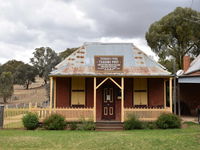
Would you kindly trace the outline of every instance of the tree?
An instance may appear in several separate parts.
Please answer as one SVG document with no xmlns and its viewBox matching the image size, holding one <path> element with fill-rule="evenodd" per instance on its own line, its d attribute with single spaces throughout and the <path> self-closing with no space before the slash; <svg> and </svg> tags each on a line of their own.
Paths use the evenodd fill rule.
<svg viewBox="0 0 200 150">
<path fill-rule="evenodd" d="M 2 66 L 2 65 L 0 63 L 0 76 L 3 71 Z"/>
<path fill-rule="evenodd" d="M 15 73 L 16 69 L 19 65 L 24 64 L 22 61 L 12 60 L 10 60 L 8 61 L 0 67 L 3 69 L 1 69 L 3 73 L 4 72 L 11 72 L 13 75 Z"/>
<path fill-rule="evenodd" d="M 60 62 L 60 58 L 55 51 L 48 47 L 39 47 L 41 48 L 36 48 L 34 54 L 33 52 L 34 56 L 35 57 L 31 58 L 31 62 L 35 68 L 37 68 L 39 76 L 43 78 L 45 83 L 46 84 L 49 78 L 48 77 L 49 74 L 56 65 Z"/>
<path fill-rule="evenodd" d="M 67 49 L 60 53 L 59 56 L 61 59 L 62 60 L 63 60 L 76 50 L 79 48 L 67 48 Z"/>
<path fill-rule="evenodd" d="M 24 64 L 22 61 L 12 60 L 10 60 L 8 61 L 0 67 L 0 74 L 3 72 L 11 72 L 13 76 L 13 82 L 16 83 L 16 80 L 14 75 L 18 66 Z"/>
<path fill-rule="evenodd" d="M 18 66 L 14 75 L 16 80 L 16 83 L 22 85 L 24 85 L 25 88 L 28 89 L 30 84 L 33 82 L 35 82 L 35 77 L 37 76 L 38 72 L 36 68 L 32 66 L 31 66 L 28 64 L 22 64 Z"/>
<path fill-rule="evenodd" d="M 159 62 L 160 62 L 167 67 L 166 65 L 170 63 L 172 63 L 172 59 L 176 58 L 176 61 L 178 69 L 182 69 L 182 64 L 183 56 L 185 55 L 189 55 L 193 57 L 195 57 L 200 54 L 200 31 L 199 33 L 200 25 L 192 22 L 187 19 L 194 18 L 198 18 L 200 17 L 200 13 L 196 11 L 189 8 L 185 8 L 177 7 L 174 11 L 165 16 L 160 20 L 152 24 L 146 34 L 146 39 L 148 44 L 151 48 L 159 57 Z M 168 61 L 165 60 L 168 59 Z"/>
<path fill-rule="evenodd" d="M 0 79 L 0 95 L 3 99 L 5 104 L 7 101 L 7 99 L 11 97 L 13 93 L 13 77 L 11 72 L 3 72 L 2 74 L 1 72 Z"/>
</svg>

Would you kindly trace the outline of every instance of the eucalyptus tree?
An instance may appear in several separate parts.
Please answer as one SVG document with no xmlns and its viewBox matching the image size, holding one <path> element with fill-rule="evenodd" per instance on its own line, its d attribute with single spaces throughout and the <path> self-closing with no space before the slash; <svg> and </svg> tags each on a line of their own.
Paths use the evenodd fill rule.
<svg viewBox="0 0 200 150">
<path fill-rule="evenodd" d="M 31 57 L 31 62 L 33 65 L 38 71 L 38 75 L 44 79 L 45 84 L 46 84 L 49 78 L 48 76 L 49 74 L 56 65 L 60 62 L 60 58 L 55 51 L 48 47 L 39 47 L 41 48 L 36 48 L 34 52 L 33 53 L 34 57 L 32 59 Z"/>
<path fill-rule="evenodd" d="M 14 75 L 16 80 L 16 83 L 22 85 L 27 89 L 29 89 L 29 85 L 33 83 L 34 81 L 35 83 L 35 79 L 38 73 L 37 69 L 34 67 L 28 64 L 23 64 L 18 66 Z"/>
<path fill-rule="evenodd" d="M 7 101 L 7 99 L 11 97 L 14 91 L 13 86 L 13 76 L 11 72 L 2 72 L 0 76 L 0 97 L 2 97 L 5 104 Z"/>
<path fill-rule="evenodd" d="M 200 12 L 193 10 L 190 8 L 185 8 L 177 7 L 174 11 L 165 16 L 158 21 L 154 22 L 150 27 L 147 33 L 146 34 L 146 39 L 148 44 L 151 48 L 159 57 L 159 62 L 169 68 L 170 68 L 172 63 L 172 59 L 176 59 L 176 64 L 178 69 L 182 68 L 183 55 L 189 55 L 193 57 L 195 57 L 200 54 L 200 24 L 196 23 L 195 24 L 195 20 L 197 23 L 200 17 Z"/>
</svg>

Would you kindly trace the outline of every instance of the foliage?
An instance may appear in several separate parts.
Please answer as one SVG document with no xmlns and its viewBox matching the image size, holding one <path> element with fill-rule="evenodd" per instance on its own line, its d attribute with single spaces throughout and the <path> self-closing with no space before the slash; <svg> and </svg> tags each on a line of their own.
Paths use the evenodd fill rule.
<svg viewBox="0 0 200 150">
<path fill-rule="evenodd" d="M 61 59 L 62 60 L 63 60 L 71 54 L 76 50 L 79 48 L 67 48 L 67 49 L 59 54 L 59 56 Z"/>
<path fill-rule="evenodd" d="M 21 61 L 13 60 L 11 60 L 7 62 L 0 67 L 0 74 L 3 72 L 11 72 L 13 76 L 13 82 L 16 83 L 17 79 L 16 80 L 14 75 L 17 70 L 18 66 L 25 64 Z"/>
<path fill-rule="evenodd" d="M 63 130 L 66 126 L 65 118 L 61 115 L 57 114 L 53 114 L 51 115 L 44 120 L 44 128 L 50 130 Z"/>
<path fill-rule="evenodd" d="M 157 127 L 156 122 L 142 122 L 142 126 L 144 126 L 141 128 L 148 129 L 157 129 Z"/>
<path fill-rule="evenodd" d="M 14 60 L 10 60 L 1 66 L 2 68 L 2 72 L 11 72 L 13 75 L 16 71 L 16 68 L 20 65 L 25 64 L 21 61 Z"/>
<path fill-rule="evenodd" d="M 158 63 L 159 63 L 166 67 L 169 72 L 174 73 L 173 64 L 174 66 L 174 61 L 171 59 L 161 59 L 161 57 L 158 61 Z M 178 68 L 177 64 L 176 63 L 176 68 Z"/>
<path fill-rule="evenodd" d="M 43 78 L 45 83 L 46 84 L 48 80 L 49 77 L 48 76 L 49 74 L 56 65 L 60 62 L 60 58 L 55 51 L 48 47 L 39 47 L 41 48 L 36 48 L 34 54 L 33 52 L 34 56 L 35 57 L 31 58 L 31 62 L 35 68 L 37 68 L 39 76 Z"/>
<path fill-rule="evenodd" d="M 183 56 L 187 54 L 192 56 L 193 57 L 197 56 L 200 52 L 200 34 L 199 29 L 200 25 L 197 23 L 192 22 L 195 21 L 199 18 L 200 18 L 200 13 L 196 11 L 189 8 L 185 8 L 177 7 L 174 11 L 163 17 L 161 20 L 157 21 L 151 25 L 147 33 L 146 34 L 146 39 L 148 44 L 152 49 L 159 57 L 161 64 L 165 65 L 167 68 L 171 70 L 170 68 L 171 64 L 169 65 L 167 64 L 171 62 L 171 59 L 176 58 L 177 68 L 180 69 L 182 68 L 182 64 Z M 190 20 L 191 18 L 195 19 L 191 22 Z M 163 61 L 167 59 L 169 59 L 169 61 Z"/>
<path fill-rule="evenodd" d="M 180 128 L 181 126 L 181 119 L 177 116 L 173 114 L 161 114 L 158 118 L 156 122 L 157 127 L 162 129 L 175 128 Z"/>
<path fill-rule="evenodd" d="M 3 71 L 3 69 L 1 63 L 0 66 L 0 75 Z"/>
<path fill-rule="evenodd" d="M 70 130 L 95 130 L 96 126 L 94 122 L 91 120 L 86 120 L 83 118 L 78 122 L 70 122 L 68 126 Z"/>
<path fill-rule="evenodd" d="M 46 95 L 46 96 L 50 102 L 50 83 L 48 83 L 45 85 Z"/>
<path fill-rule="evenodd" d="M 78 126 L 76 122 L 71 122 L 69 125 L 69 129 L 71 130 L 75 130 L 79 127 Z"/>
<path fill-rule="evenodd" d="M 92 120 L 86 121 L 88 120 L 83 120 L 82 119 L 81 124 L 79 128 L 79 130 L 95 130 L 95 126 L 96 127 L 94 122 Z"/>
<path fill-rule="evenodd" d="M 7 101 L 7 99 L 11 97 L 13 93 L 13 77 L 11 72 L 3 72 L 2 74 L 1 72 L 0 79 L 0 95 L 3 99 L 5 104 Z"/>
<path fill-rule="evenodd" d="M 27 113 L 24 117 L 23 115 L 22 121 L 25 128 L 29 130 L 33 130 L 37 128 L 39 124 L 39 119 L 37 115 L 33 113 L 29 113 L 31 112 Z"/>
<path fill-rule="evenodd" d="M 187 122 L 183 122 L 183 124 L 190 126 L 198 126 L 199 124 L 194 122 L 188 121 Z"/>
<path fill-rule="evenodd" d="M 22 64 L 18 66 L 14 75 L 16 80 L 16 83 L 21 85 L 25 85 L 23 86 L 27 88 L 25 89 L 28 89 L 30 84 L 33 82 L 35 82 L 35 78 L 38 73 L 37 74 L 37 69 L 35 67 L 31 66 L 28 64 Z"/>
<path fill-rule="evenodd" d="M 138 129 L 142 129 L 143 127 L 143 125 L 141 121 L 139 120 L 138 119 L 135 115 L 129 115 L 128 118 L 129 119 L 124 122 L 124 129 L 127 130 Z"/>
</svg>

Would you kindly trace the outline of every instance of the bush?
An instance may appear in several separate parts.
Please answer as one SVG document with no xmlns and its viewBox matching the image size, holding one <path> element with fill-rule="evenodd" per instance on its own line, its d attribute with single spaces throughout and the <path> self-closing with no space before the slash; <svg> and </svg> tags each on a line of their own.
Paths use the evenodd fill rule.
<svg viewBox="0 0 200 150">
<path fill-rule="evenodd" d="M 180 128 L 181 126 L 181 119 L 177 116 L 173 114 L 161 114 L 157 120 L 156 123 L 157 127 L 161 129 L 176 128 Z"/>
<path fill-rule="evenodd" d="M 128 115 L 128 120 L 124 122 L 124 129 L 127 130 L 138 129 L 142 129 L 143 127 L 143 125 L 141 121 L 139 121 L 135 115 L 130 115 L 129 117 Z"/>
<path fill-rule="evenodd" d="M 92 120 L 88 120 L 88 121 L 84 119 L 81 119 L 81 121 L 80 125 L 78 129 L 81 130 L 95 130 L 96 127 L 94 122 Z"/>
<path fill-rule="evenodd" d="M 63 130 L 66 126 L 65 118 L 61 115 L 57 114 L 53 114 L 51 115 L 47 118 L 44 120 L 44 128 L 50 130 Z"/>
<path fill-rule="evenodd" d="M 156 123 L 157 122 L 142 122 L 144 130 L 145 129 L 156 129 L 157 128 Z"/>
<path fill-rule="evenodd" d="M 33 113 L 27 113 L 27 114 L 23 116 L 22 120 L 24 127 L 28 130 L 32 130 L 36 129 L 39 125 L 39 119 L 37 115 Z"/>
<path fill-rule="evenodd" d="M 73 122 L 69 124 L 69 129 L 72 130 L 76 130 L 78 127 L 76 122 Z"/>
</svg>

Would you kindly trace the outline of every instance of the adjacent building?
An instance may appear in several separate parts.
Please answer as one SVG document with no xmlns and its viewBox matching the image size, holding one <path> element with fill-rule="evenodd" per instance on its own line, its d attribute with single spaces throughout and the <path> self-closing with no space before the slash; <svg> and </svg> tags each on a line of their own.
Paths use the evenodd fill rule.
<svg viewBox="0 0 200 150">
<path fill-rule="evenodd" d="M 183 65 L 184 72 L 178 79 L 178 81 L 180 89 L 180 99 L 179 97 L 181 104 L 181 115 L 196 115 L 198 106 L 200 109 L 200 55 L 190 63 L 190 57 L 188 56 L 184 56 Z"/>
</svg>

